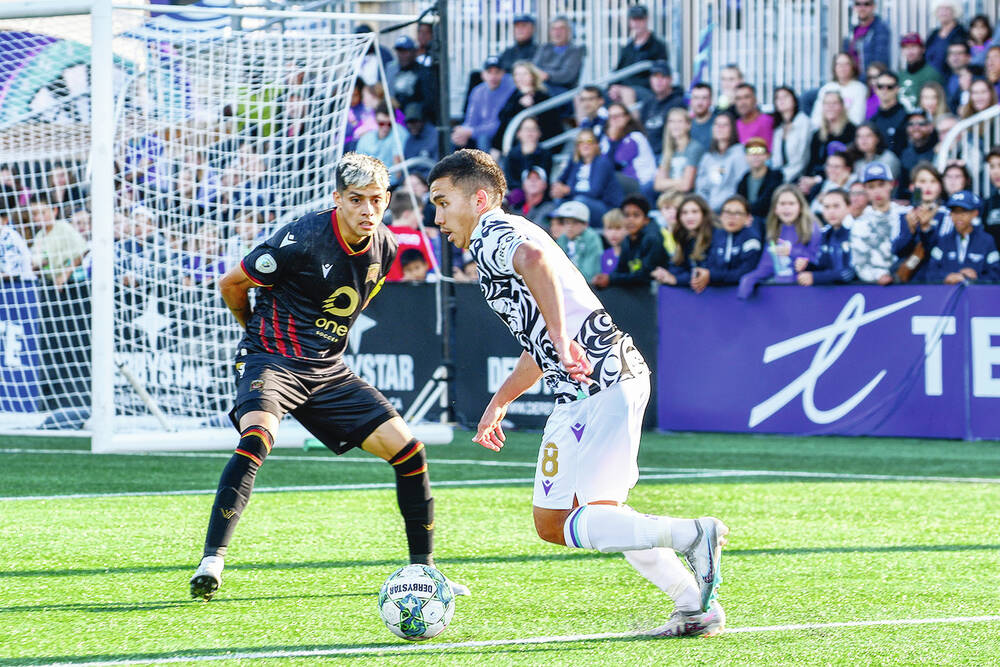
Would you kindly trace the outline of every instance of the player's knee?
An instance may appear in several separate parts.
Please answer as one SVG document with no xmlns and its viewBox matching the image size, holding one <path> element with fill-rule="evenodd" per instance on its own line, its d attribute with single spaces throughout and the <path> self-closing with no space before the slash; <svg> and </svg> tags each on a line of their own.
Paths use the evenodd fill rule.
<svg viewBox="0 0 1000 667">
<path fill-rule="evenodd" d="M 427 472 L 427 462 L 425 449 L 423 443 L 413 437 L 399 452 L 388 460 L 398 478 L 415 478 L 419 477 Z"/>
<path fill-rule="evenodd" d="M 547 542 L 560 545 L 565 545 L 563 526 L 565 519 L 565 515 L 556 512 L 548 511 L 540 511 L 536 508 L 533 515 L 536 532 L 541 539 Z"/>
<path fill-rule="evenodd" d="M 236 454 L 244 457 L 259 467 L 270 452 L 273 445 L 273 438 L 269 430 L 260 425 L 255 425 L 247 428 L 242 431 L 240 441 L 235 451 Z"/>
</svg>

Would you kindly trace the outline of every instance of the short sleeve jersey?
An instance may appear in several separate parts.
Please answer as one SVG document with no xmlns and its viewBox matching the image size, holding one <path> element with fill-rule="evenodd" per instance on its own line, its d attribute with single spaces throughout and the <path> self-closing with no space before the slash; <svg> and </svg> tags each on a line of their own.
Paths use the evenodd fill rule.
<svg viewBox="0 0 1000 667">
<path fill-rule="evenodd" d="M 250 251 L 241 262 L 243 270 L 252 282 L 260 288 L 241 346 L 251 352 L 265 352 L 298 359 L 334 361 L 340 358 L 347 344 L 349 330 L 363 308 L 382 286 L 396 253 L 397 244 L 394 236 L 385 225 L 379 225 L 373 235 L 356 248 L 347 244 L 338 229 L 336 208 L 305 215 L 282 227 L 271 237 Z"/>
<path fill-rule="evenodd" d="M 471 237 L 470 250 L 477 264 L 481 291 L 490 307 L 508 327 L 522 348 L 529 353 L 544 374 L 545 381 L 554 394 L 557 403 L 564 403 L 586 397 L 623 380 L 650 373 L 648 368 L 629 335 L 619 330 L 580 272 L 544 230 L 522 217 L 503 213 L 500 209 L 493 209 L 482 216 Z M 518 247 L 527 241 L 542 249 L 554 271 L 563 299 L 567 332 L 584 348 L 594 369 L 590 377 L 594 384 L 584 385 L 572 380 L 562 367 L 537 303 L 513 264 L 514 254 Z"/>
</svg>

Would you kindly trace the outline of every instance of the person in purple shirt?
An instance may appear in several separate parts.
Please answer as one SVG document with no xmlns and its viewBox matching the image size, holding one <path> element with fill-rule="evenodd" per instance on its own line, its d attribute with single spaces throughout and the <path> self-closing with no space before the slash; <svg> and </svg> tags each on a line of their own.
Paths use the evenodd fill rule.
<svg viewBox="0 0 1000 667">
<path fill-rule="evenodd" d="M 794 184 L 787 184 L 780 187 L 775 193 L 771 210 L 766 221 L 765 248 L 757 268 L 741 277 L 737 293 L 740 298 L 747 299 L 757 284 L 769 279 L 776 283 L 792 284 L 796 283 L 795 266 L 800 257 L 814 264 L 818 256 L 822 235 L 818 223 L 813 216 L 801 191 Z"/>
<path fill-rule="evenodd" d="M 492 56 L 485 61 L 482 73 L 482 82 L 474 87 L 470 94 L 464 122 L 452 129 L 451 139 L 457 149 L 468 147 L 489 151 L 494 137 L 500 125 L 499 114 L 515 88 L 512 78 L 504 70 L 498 57 Z"/>
<path fill-rule="evenodd" d="M 866 73 L 870 64 L 875 63 L 891 64 L 890 53 L 892 38 L 888 25 L 876 14 L 876 0 L 855 0 L 853 4 L 855 17 L 858 22 L 851 27 L 849 34 L 844 38 L 842 50 L 849 53 L 858 64 L 859 70 Z"/>
<path fill-rule="evenodd" d="M 771 152 L 774 129 L 774 116 L 762 113 L 758 107 L 755 88 L 752 84 L 743 83 L 736 87 L 734 103 L 738 118 L 736 124 L 740 143 L 745 144 L 750 138 L 757 137 L 764 139 L 769 153 Z"/>
</svg>

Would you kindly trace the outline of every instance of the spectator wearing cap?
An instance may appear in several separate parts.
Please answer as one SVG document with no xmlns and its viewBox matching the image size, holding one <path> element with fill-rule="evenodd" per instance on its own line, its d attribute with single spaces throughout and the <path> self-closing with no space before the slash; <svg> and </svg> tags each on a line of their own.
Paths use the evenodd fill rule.
<svg viewBox="0 0 1000 667">
<path fill-rule="evenodd" d="M 885 139 L 888 149 L 895 153 L 897 157 L 901 155 L 907 144 L 907 136 L 905 131 L 906 109 L 899 101 L 899 77 L 891 71 L 884 71 L 877 76 L 875 82 L 875 91 L 879 101 L 878 109 L 871 120 Z"/>
<path fill-rule="evenodd" d="M 423 107 L 419 102 L 413 102 L 404 107 L 405 122 L 407 134 L 404 146 L 404 159 L 418 158 L 425 158 L 436 162 L 439 158 L 438 141 L 438 136 L 435 125 L 427 123 Z M 411 167 L 409 171 L 417 171 L 425 175 L 430 171 L 425 167 Z"/>
<path fill-rule="evenodd" d="M 397 60 L 386 67 L 386 73 L 392 98 L 403 108 L 414 102 L 421 103 L 427 118 L 436 119 L 438 102 L 437 83 L 431 69 L 417 62 L 417 45 L 411 37 L 403 35 L 396 39 L 394 46 Z"/>
<path fill-rule="evenodd" d="M 626 235 L 623 242 L 616 269 L 609 274 L 600 273 L 593 277 L 591 284 L 599 289 L 611 286 L 648 286 L 652 279 L 651 273 L 655 267 L 665 266 L 668 261 L 664 247 L 663 237 L 658 224 L 651 224 L 649 203 L 642 195 L 631 195 L 622 201 L 621 207 Z"/>
<path fill-rule="evenodd" d="M 744 144 L 752 137 L 762 138 L 766 143 L 768 152 L 770 152 L 773 138 L 774 117 L 769 114 L 763 114 L 758 107 L 755 87 L 747 83 L 742 83 L 736 87 L 734 95 L 734 104 L 737 117 L 736 125 L 740 143 Z"/>
<path fill-rule="evenodd" d="M 852 26 L 848 35 L 844 38 L 842 50 L 848 53 L 856 61 L 861 72 L 866 72 L 868 67 L 873 63 L 889 64 L 892 39 L 889 27 L 876 12 L 876 0 L 854 0 L 853 6 L 856 23 Z"/>
<path fill-rule="evenodd" d="M 978 196 L 967 190 L 956 193 L 949 198 L 946 205 L 950 211 L 954 230 L 940 237 L 931 250 L 928 271 L 929 282 L 941 282 L 945 284 L 956 284 L 969 281 L 984 282 L 1000 282 L 1000 255 L 993 237 L 979 226 L 973 224 L 983 204 Z"/>
<path fill-rule="evenodd" d="M 600 221 L 605 211 L 619 206 L 624 196 L 623 190 L 616 177 L 614 162 L 610 157 L 602 153 L 599 141 L 592 129 L 581 129 L 576 136 L 573 157 L 551 187 L 551 195 L 558 201 L 572 199 L 586 203 L 591 212 L 590 221 Z"/>
<path fill-rule="evenodd" d="M 843 149 L 854 141 L 856 129 L 855 125 L 848 119 L 843 99 L 837 91 L 828 91 L 820 101 L 822 105 L 822 118 L 820 126 L 814 131 L 810 143 L 809 153 L 810 157 L 805 170 L 805 174 L 814 179 L 813 184 L 802 188 L 807 192 L 817 181 L 821 180 L 826 159 L 832 152 Z"/>
<path fill-rule="evenodd" d="M 684 92 L 681 88 L 673 84 L 671 68 L 666 60 L 661 60 L 653 63 L 650 70 L 649 79 L 649 85 L 653 95 L 641 104 L 639 112 L 639 119 L 647 139 L 657 160 L 662 156 L 663 142 L 666 120 L 671 108 L 685 108 Z"/>
<path fill-rule="evenodd" d="M 578 85 L 583 62 L 586 52 L 586 46 L 574 44 L 571 24 L 567 16 L 559 15 L 551 21 L 549 27 L 549 41 L 541 45 L 534 56 L 533 62 L 542 73 L 542 78 L 552 95 L 556 95 Z"/>
<path fill-rule="evenodd" d="M 936 0 L 934 12 L 939 25 L 930 32 L 926 41 L 925 57 L 927 62 L 932 66 L 946 79 L 953 72 L 947 61 L 949 44 L 965 44 L 969 37 L 967 30 L 959 21 L 961 17 L 961 4 L 952 0 Z"/>
<path fill-rule="evenodd" d="M 498 57 L 492 56 L 486 59 L 482 72 L 482 82 L 476 85 L 470 93 L 464 123 L 453 128 L 451 138 L 456 148 L 477 148 L 485 151 L 489 151 L 500 123 L 499 113 L 515 89 L 513 81 L 502 66 Z"/>
<path fill-rule="evenodd" d="M 900 156 L 900 166 L 899 185 L 901 190 L 907 190 L 909 186 L 909 176 L 912 169 L 919 163 L 923 161 L 935 162 L 935 148 L 938 143 L 938 137 L 932 120 L 929 114 L 923 109 L 912 111 L 906 115 L 906 130 L 908 138 L 908 144 Z"/>
<path fill-rule="evenodd" d="M 520 187 L 509 191 L 507 199 L 511 208 L 528 219 L 542 227 L 546 226 L 550 215 L 557 205 L 551 198 L 549 194 L 549 177 L 545 169 L 536 165 L 525 170 L 519 175 Z"/>
<path fill-rule="evenodd" d="M 782 172 L 768 166 L 770 151 L 765 140 L 759 137 L 752 137 L 743 143 L 749 168 L 738 183 L 736 190 L 737 194 L 747 200 L 750 213 L 755 220 L 762 223 L 769 210 L 774 192 L 783 184 L 784 180 Z"/>
<path fill-rule="evenodd" d="M 518 61 L 513 65 L 512 78 L 516 88 L 507 100 L 499 114 L 499 126 L 493 140 L 493 148 L 501 151 L 503 137 L 510 122 L 517 114 L 549 99 L 550 95 L 542 80 L 540 70 L 529 61 Z M 561 133 L 562 127 L 558 108 L 551 108 L 535 115 L 543 140 L 551 138 Z"/>
<path fill-rule="evenodd" d="M 519 61 L 532 61 L 536 54 L 538 47 L 534 37 L 536 22 L 534 17 L 526 12 L 513 16 L 513 34 L 515 42 L 501 53 L 499 57 L 501 66 L 508 72 L 512 72 L 514 64 Z"/>
<path fill-rule="evenodd" d="M 781 169 L 785 182 L 796 182 L 803 172 L 809 160 L 809 149 L 812 130 L 809 118 L 800 111 L 798 97 L 790 87 L 781 86 L 775 89 L 773 98 L 775 130 L 772 142 L 773 149 L 772 166 Z"/>
<path fill-rule="evenodd" d="M 900 42 L 903 65 L 899 73 L 901 102 L 909 109 L 917 108 L 919 100 L 919 91 L 926 82 L 935 81 L 943 85 L 945 80 L 941 72 L 926 62 L 924 42 L 918 33 L 908 33 L 902 37 Z"/>
<path fill-rule="evenodd" d="M 552 214 L 553 219 L 561 219 L 564 232 L 556 241 L 588 282 L 601 272 L 601 260 L 604 250 L 603 243 L 600 234 L 589 226 L 590 214 L 588 207 L 581 202 L 565 201 Z"/>
<path fill-rule="evenodd" d="M 517 140 L 503 160 L 503 167 L 509 191 L 521 187 L 521 174 L 527 169 L 537 166 L 542 167 L 546 173 L 551 173 L 552 167 L 552 153 L 540 145 L 542 135 L 537 118 L 530 116 L 524 119 L 519 126 L 516 135 Z"/>
<path fill-rule="evenodd" d="M 642 61 L 656 61 L 668 59 L 665 43 L 653 34 L 649 26 L 649 15 L 647 7 L 641 3 L 628 7 L 627 16 L 630 39 L 621 49 L 615 70 L 619 70 Z M 634 90 L 641 100 L 647 98 L 652 94 L 649 88 L 649 76 L 639 72 L 611 86 L 625 86 Z M 620 95 L 613 90 L 608 91 L 612 99 L 618 99 Z"/>
<path fill-rule="evenodd" d="M 833 57 L 832 72 L 832 79 L 820 88 L 816 98 L 821 101 L 826 93 L 832 91 L 840 93 L 845 105 L 848 117 L 855 126 L 865 121 L 867 116 L 868 87 L 859 80 L 859 72 L 857 64 L 853 58 L 847 53 L 839 53 Z M 822 105 L 814 105 L 811 117 L 813 127 L 818 127 L 822 119 Z"/>
<path fill-rule="evenodd" d="M 893 175 L 885 164 L 876 162 L 867 166 L 862 177 L 870 203 L 851 228 L 851 259 L 859 281 L 888 285 L 894 281 L 890 272 L 895 260 L 891 242 L 899 235 L 900 218 L 907 210 L 892 200 L 892 193 L 895 183 Z"/>
</svg>

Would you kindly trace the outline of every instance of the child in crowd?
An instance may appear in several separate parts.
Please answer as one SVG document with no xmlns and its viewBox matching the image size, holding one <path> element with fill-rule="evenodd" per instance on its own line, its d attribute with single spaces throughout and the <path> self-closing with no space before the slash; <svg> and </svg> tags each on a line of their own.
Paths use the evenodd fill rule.
<svg viewBox="0 0 1000 667">
<path fill-rule="evenodd" d="M 678 210 L 678 222 L 673 231 L 675 250 L 665 265 L 657 265 L 651 273 L 652 277 L 661 284 L 680 286 L 689 286 L 698 294 L 708 286 L 708 274 L 703 268 L 712 239 L 714 224 L 714 217 L 706 200 L 698 195 L 689 195 L 684 197 Z"/>
<path fill-rule="evenodd" d="M 711 285 L 737 285 L 741 277 L 751 271 L 758 265 L 762 250 L 761 240 L 753 221 L 752 208 L 749 202 L 741 195 L 733 195 L 724 202 L 721 211 L 720 229 L 715 229 L 704 269 L 698 270 Z M 699 276 L 699 286 L 703 277 Z M 696 293 L 702 291 L 695 288 Z"/>
<path fill-rule="evenodd" d="M 609 274 L 617 268 L 622 243 L 626 234 L 623 215 L 620 208 L 615 208 L 606 212 L 602 218 L 604 240 L 606 248 L 601 258 L 601 273 Z"/>
<path fill-rule="evenodd" d="M 675 247 L 673 232 L 676 226 L 678 209 L 685 195 L 681 192 L 676 190 L 667 190 L 658 197 L 656 201 L 656 205 L 664 239 L 664 247 L 668 256 L 672 256 L 674 252 Z"/>
<path fill-rule="evenodd" d="M 826 224 L 821 231 L 819 253 L 814 262 L 805 257 L 797 257 L 794 264 L 798 284 L 804 286 L 851 282 L 854 278 L 854 271 L 851 265 L 850 229 L 853 220 L 849 212 L 849 195 L 843 188 L 827 191 L 820 199 Z"/>
<path fill-rule="evenodd" d="M 953 231 L 939 238 L 931 251 L 927 277 L 932 283 L 957 284 L 969 281 L 984 282 L 994 282 L 1000 279 L 1000 256 L 992 236 L 973 224 L 974 219 L 978 216 L 982 203 L 979 197 L 970 191 L 962 191 L 951 196 L 947 203 L 954 227 Z"/>
<path fill-rule="evenodd" d="M 791 184 L 785 184 L 776 191 L 771 209 L 765 222 L 767 252 L 763 252 L 757 267 L 740 279 L 738 294 L 740 298 L 748 298 L 758 283 L 767 280 L 779 283 L 795 283 L 795 261 L 801 257 L 813 263 L 818 256 L 821 234 L 819 226 L 799 188 Z"/>
</svg>

